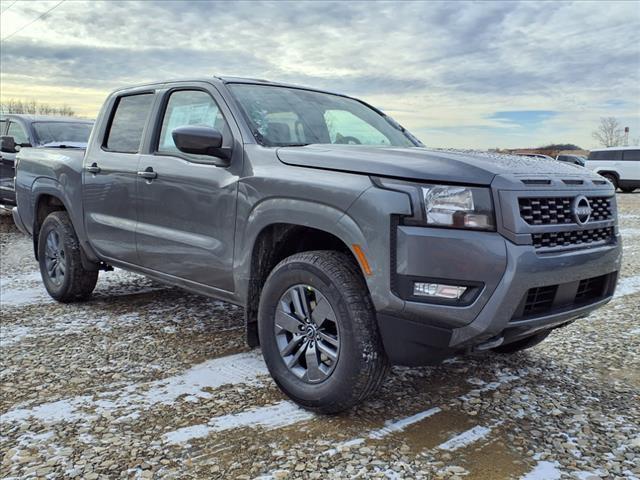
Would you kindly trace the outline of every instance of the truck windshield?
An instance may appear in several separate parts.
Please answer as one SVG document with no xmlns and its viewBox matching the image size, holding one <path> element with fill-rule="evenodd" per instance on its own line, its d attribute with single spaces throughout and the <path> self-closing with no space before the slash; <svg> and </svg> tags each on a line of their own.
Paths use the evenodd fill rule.
<svg viewBox="0 0 640 480">
<path fill-rule="evenodd" d="M 391 119 L 355 100 L 337 95 L 286 87 L 248 84 L 230 84 L 230 89 L 242 108 L 254 136 L 259 143 L 265 146 L 298 146 L 310 144 L 344 144 L 413 147 L 417 144 Z"/>
<path fill-rule="evenodd" d="M 44 145 L 52 143 L 87 143 L 92 127 L 92 123 L 80 122 L 34 122 L 33 127 L 36 136 L 36 140 L 39 145 Z"/>
</svg>

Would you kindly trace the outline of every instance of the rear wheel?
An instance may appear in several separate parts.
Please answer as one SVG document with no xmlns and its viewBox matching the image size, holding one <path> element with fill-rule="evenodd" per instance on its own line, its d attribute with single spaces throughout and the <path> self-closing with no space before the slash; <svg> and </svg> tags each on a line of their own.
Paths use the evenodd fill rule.
<svg viewBox="0 0 640 480">
<path fill-rule="evenodd" d="M 548 330 L 520 340 L 504 345 L 491 349 L 495 352 L 503 354 L 509 354 L 518 352 L 526 349 L 531 348 L 537 345 L 547 338 L 551 332 Z"/>
<path fill-rule="evenodd" d="M 41 274 L 45 287 L 51 297 L 61 302 L 70 302 L 83 300 L 89 297 L 96 285 L 98 276 L 98 270 L 86 270 L 82 265 L 79 242 L 67 212 L 63 211 L 56 211 L 47 216 L 41 227 L 38 239 L 38 256 Z"/>
<path fill-rule="evenodd" d="M 383 381 L 388 365 L 378 330 L 375 312 L 359 269 L 346 254 L 329 251 L 315 251 L 296 254 L 279 263 L 269 276 L 262 292 L 259 309 L 259 331 L 263 355 L 270 372 L 280 389 L 293 400 L 305 408 L 324 413 L 335 413 L 351 408 L 375 392 Z"/>
</svg>

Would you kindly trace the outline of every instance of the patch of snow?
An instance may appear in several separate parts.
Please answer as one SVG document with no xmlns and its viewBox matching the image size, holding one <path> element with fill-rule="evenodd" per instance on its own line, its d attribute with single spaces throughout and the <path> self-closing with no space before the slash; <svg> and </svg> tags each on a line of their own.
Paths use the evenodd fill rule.
<svg viewBox="0 0 640 480">
<path fill-rule="evenodd" d="M 401 431 L 411 425 L 442 411 L 438 406 L 418 413 L 417 414 L 394 421 L 386 421 L 385 426 L 377 430 L 371 431 L 368 436 L 370 439 L 381 439 L 389 434 Z"/>
<path fill-rule="evenodd" d="M 260 427 L 270 430 L 280 428 L 314 418 L 314 414 L 301 408 L 292 402 L 288 401 L 283 401 L 276 404 L 255 408 L 238 413 L 214 417 L 206 424 L 202 424 L 185 427 L 165 434 L 163 437 L 166 442 L 172 444 L 183 444 L 193 439 L 207 437 L 210 433 L 242 428 L 253 428 Z"/>
<path fill-rule="evenodd" d="M 626 238 L 640 236 L 640 229 L 638 228 L 624 228 L 619 230 L 619 233 L 622 235 L 623 239 Z"/>
<path fill-rule="evenodd" d="M 0 423 L 4 424 L 7 422 L 22 422 L 32 417 L 44 423 L 58 423 L 64 421 L 69 422 L 77 420 L 83 416 L 77 411 L 79 407 L 90 400 L 91 396 L 80 396 L 70 399 L 60 400 L 55 402 L 45 403 L 29 409 L 14 409 L 0 415 Z"/>
<path fill-rule="evenodd" d="M 540 461 L 531 471 L 521 478 L 521 480 L 560 480 L 562 473 L 558 468 L 559 464 L 556 462 Z"/>
<path fill-rule="evenodd" d="M 98 401 L 89 396 L 79 396 L 55 402 L 47 403 L 30 408 L 19 408 L 11 410 L 1 416 L 2 422 L 19 422 L 31 417 L 44 422 L 51 423 L 83 419 L 92 420 L 97 415 L 119 411 L 126 417 L 138 412 L 160 404 L 171 404 L 185 394 L 197 399 L 212 397 L 205 389 L 214 389 L 226 384 L 248 384 L 256 386 L 262 385 L 257 376 L 269 374 L 259 352 L 254 351 L 213 359 L 194 366 L 182 374 L 157 381 L 132 384 L 118 390 L 100 393 Z M 93 410 L 95 414 L 85 413 L 80 410 Z"/>
<path fill-rule="evenodd" d="M 467 446 L 487 436 L 497 424 L 492 425 L 494 426 L 476 426 L 455 436 L 447 441 L 439 445 L 437 448 L 442 450 L 453 451 Z"/>
<path fill-rule="evenodd" d="M 640 291 L 640 275 L 634 275 L 636 276 L 627 277 L 619 281 L 613 298 L 618 298 L 629 295 L 634 294 Z"/>
</svg>

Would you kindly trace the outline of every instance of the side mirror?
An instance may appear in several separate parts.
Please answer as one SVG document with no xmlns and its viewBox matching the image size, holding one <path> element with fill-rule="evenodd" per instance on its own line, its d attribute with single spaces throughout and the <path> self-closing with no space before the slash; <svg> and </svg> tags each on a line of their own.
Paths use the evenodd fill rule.
<svg viewBox="0 0 640 480">
<path fill-rule="evenodd" d="M 223 141 L 222 133 L 215 128 L 202 126 L 184 126 L 176 128 L 172 132 L 172 137 L 176 146 L 180 151 L 185 153 L 211 156 L 220 158 L 227 161 L 231 158 L 230 149 L 222 147 Z"/>
<path fill-rule="evenodd" d="M 14 139 L 14 137 L 10 136 L 1 136 L 0 139 L 0 151 L 7 153 L 17 153 L 16 145 Z"/>
</svg>

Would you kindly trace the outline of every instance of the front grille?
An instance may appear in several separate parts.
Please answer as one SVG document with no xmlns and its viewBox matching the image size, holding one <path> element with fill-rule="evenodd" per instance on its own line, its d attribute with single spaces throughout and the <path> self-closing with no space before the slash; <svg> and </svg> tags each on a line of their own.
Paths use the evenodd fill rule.
<svg viewBox="0 0 640 480">
<path fill-rule="evenodd" d="M 517 322 L 547 315 L 568 311 L 599 302 L 612 294 L 617 274 L 614 273 L 562 284 L 544 286 L 531 288 L 525 293 L 512 317 L 512 322 Z"/>
<path fill-rule="evenodd" d="M 537 233 L 532 235 L 534 248 L 551 248 L 577 246 L 587 246 L 595 244 L 603 244 L 612 242 L 614 238 L 614 227 L 581 230 L 576 230 L 560 232 L 555 232 Z"/>
<path fill-rule="evenodd" d="M 530 289 L 527 294 L 523 312 L 524 316 L 530 316 L 546 312 L 550 309 L 553 303 L 558 286 L 554 284 L 554 286 L 539 287 Z"/>
<path fill-rule="evenodd" d="M 523 197 L 519 199 L 519 208 L 522 219 L 529 225 L 543 225 L 566 224 L 575 223 L 572 208 L 574 197 Z M 592 210 L 590 222 L 594 222 L 608 220 L 613 217 L 611 205 L 611 197 L 588 197 Z"/>
</svg>

